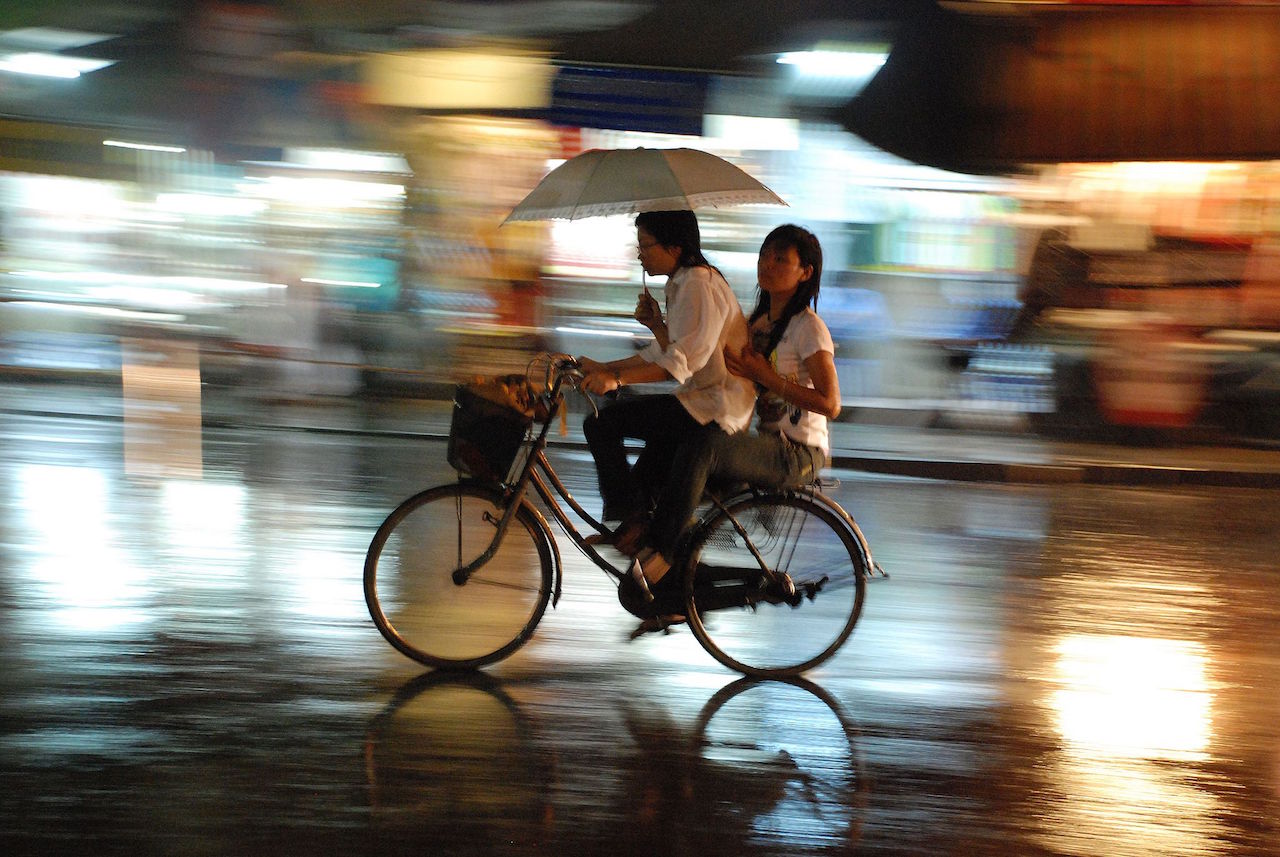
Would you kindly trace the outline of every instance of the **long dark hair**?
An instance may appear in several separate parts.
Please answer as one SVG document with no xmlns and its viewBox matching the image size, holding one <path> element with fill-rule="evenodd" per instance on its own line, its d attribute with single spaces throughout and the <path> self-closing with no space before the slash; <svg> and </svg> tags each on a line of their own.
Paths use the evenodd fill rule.
<svg viewBox="0 0 1280 857">
<path fill-rule="evenodd" d="M 813 268 L 809 278 L 799 283 L 795 292 L 785 306 L 769 337 L 767 346 L 763 353 L 767 357 L 773 352 L 791 319 L 811 304 L 816 311 L 819 296 L 822 267 L 822 248 L 817 238 L 812 232 L 793 224 L 784 224 L 771 231 L 762 242 L 761 252 L 768 248 L 784 249 L 795 248 L 801 266 Z M 769 311 L 769 297 L 763 290 L 759 290 L 757 303 L 749 317 L 749 323 L 753 323 Z"/>
<path fill-rule="evenodd" d="M 634 226 L 650 234 L 660 244 L 667 247 L 678 246 L 682 251 L 677 263 L 677 268 L 703 266 L 712 267 L 702 252 L 700 244 L 700 228 L 694 212 L 689 210 L 643 211 L 636 216 Z"/>
</svg>

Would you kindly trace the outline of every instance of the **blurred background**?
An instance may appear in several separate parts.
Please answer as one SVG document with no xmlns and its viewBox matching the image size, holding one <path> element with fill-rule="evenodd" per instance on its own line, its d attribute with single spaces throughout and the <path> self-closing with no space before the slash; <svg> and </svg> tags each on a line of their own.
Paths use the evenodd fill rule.
<svg viewBox="0 0 1280 857">
<path fill-rule="evenodd" d="M 72 379 L 128 387 L 138 377 L 254 400 L 310 401 L 332 397 L 448 397 L 456 380 L 521 369 L 541 349 L 617 358 L 643 345 L 645 331 L 630 318 L 641 283 L 630 217 L 501 225 L 508 211 L 556 164 L 592 147 L 693 146 L 740 164 L 791 205 L 700 211 L 705 249 L 749 309 L 755 303 L 755 255 L 762 237 L 778 222 L 800 222 L 820 235 L 827 259 L 819 310 L 833 331 L 846 419 L 968 421 L 1055 434 L 1141 432 L 1280 440 L 1280 98 L 1280 23 L 1271 4 L 986 3 L 537 0 L 531 2 L 32 0 L 0 10 L 0 370 L 27 383 Z"/>
</svg>

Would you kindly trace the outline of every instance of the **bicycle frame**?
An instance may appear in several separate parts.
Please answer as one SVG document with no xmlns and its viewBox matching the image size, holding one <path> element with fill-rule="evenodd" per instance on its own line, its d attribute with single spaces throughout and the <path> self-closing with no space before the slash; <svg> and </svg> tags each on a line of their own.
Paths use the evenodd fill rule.
<svg viewBox="0 0 1280 857">
<path fill-rule="evenodd" d="M 505 501 L 503 516 L 498 521 L 493 540 L 487 549 L 471 563 L 453 572 L 454 583 L 462 584 L 494 555 L 519 507 L 527 504 L 545 527 L 555 563 L 553 605 L 558 602 L 563 574 L 563 564 L 556 540 L 540 511 L 526 500 L 530 484 L 560 527 L 582 554 L 609 576 L 620 582 L 628 573 L 610 563 L 586 540 L 560 501 L 599 534 L 609 534 L 608 528 L 584 509 L 561 480 L 546 454 L 550 426 L 568 404 L 563 392 L 564 376 L 557 372 L 545 396 L 551 405 L 536 434 L 525 442 L 525 458 L 514 481 L 502 487 Z M 867 541 L 848 512 L 813 486 L 797 489 L 836 514 L 852 533 L 863 554 L 868 572 L 875 567 Z M 740 523 L 726 509 L 743 494 L 758 492 L 748 489 L 723 500 L 712 497 L 714 505 L 726 514 L 765 575 L 775 579 L 779 576 L 763 559 Z"/>
</svg>

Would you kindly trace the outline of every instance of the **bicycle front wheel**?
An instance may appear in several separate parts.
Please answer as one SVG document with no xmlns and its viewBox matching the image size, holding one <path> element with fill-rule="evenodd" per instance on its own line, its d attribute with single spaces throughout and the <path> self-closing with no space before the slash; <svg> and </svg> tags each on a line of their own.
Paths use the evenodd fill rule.
<svg viewBox="0 0 1280 857">
<path fill-rule="evenodd" d="M 830 658 L 848 638 L 859 618 L 865 594 L 867 561 L 852 530 L 835 513 L 801 494 L 771 494 L 747 497 L 712 515 L 693 537 L 684 584 L 689 626 L 702 646 L 722 664 L 748 675 L 774 678 L 796 676 Z M 767 578 L 752 550 L 752 546 L 779 581 L 790 581 L 789 587 Z"/>
<path fill-rule="evenodd" d="M 520 507 L 493 555 L 460 584 L 453 574 L 482 556 L 493 544 L 504 510 L 501 492 L 485 486 L 461 483 L 435 487 L 409 498 L 388 516 L 370 543 L 364 567 L 364 592 L 369 611 L 378 629 L 393 647 L 414 660 L 434 667 L 468 668 L 486 665 L 507 657 L 531 637 L 549 602 L 552 580 L 552 559 L 545 529 L 529 509 Z"/>
</svg>

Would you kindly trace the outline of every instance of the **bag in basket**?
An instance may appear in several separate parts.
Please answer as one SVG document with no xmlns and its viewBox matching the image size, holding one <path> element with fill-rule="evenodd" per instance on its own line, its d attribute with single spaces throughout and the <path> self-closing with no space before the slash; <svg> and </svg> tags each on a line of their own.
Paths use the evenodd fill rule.
<svg viewBox="0 0 1280 857">
<path fill-rule="evenodd" d="M 535 414 L 536 396 L 525 378 L 517 374 L 456 386 L 447 455 L 448 463 L 464 474 L 487 482 L 500 483 L 506 480 Z"/>
</svg>

